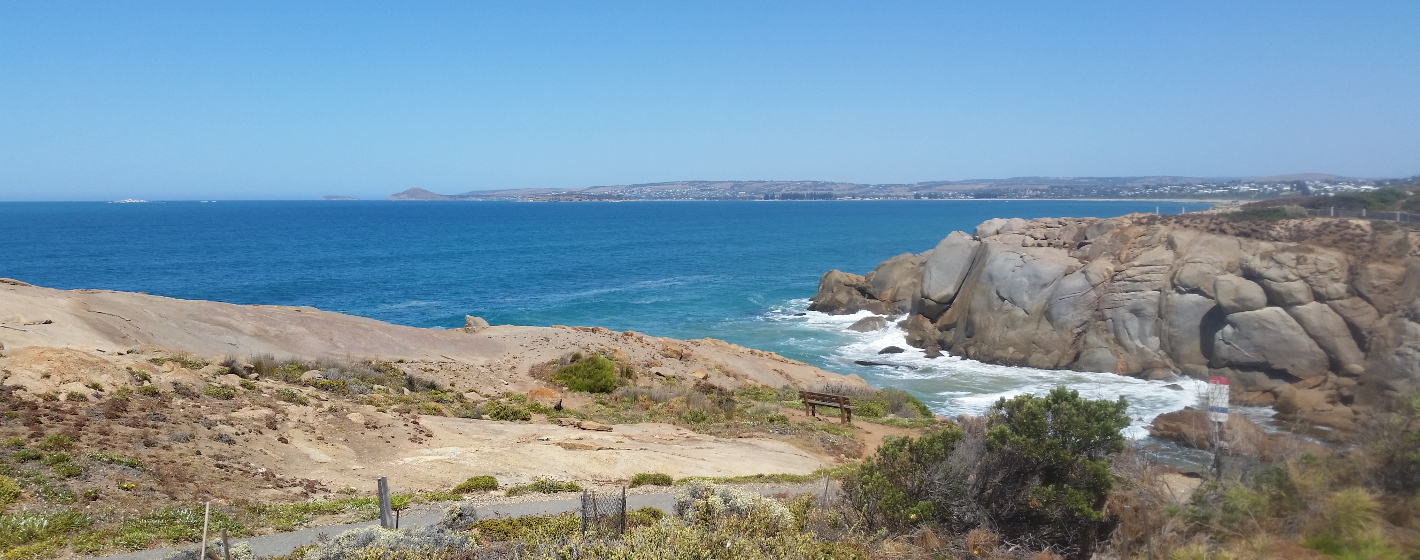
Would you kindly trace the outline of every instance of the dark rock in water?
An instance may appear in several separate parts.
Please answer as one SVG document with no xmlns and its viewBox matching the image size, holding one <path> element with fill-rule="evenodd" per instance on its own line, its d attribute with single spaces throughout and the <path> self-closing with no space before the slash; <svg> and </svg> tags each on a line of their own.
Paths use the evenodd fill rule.
<svg viewBox="0 0 1420 560">
<path fill-rule="evenodd" d="M 879 351 L 878 354 L 892 354 L 901 353 L 905 351 L 904 349 L 896 346 L 888 346 Z"/>
<path fill-rule="evenodd" d="M 799 313 L 795 313 L 794 316 L 806 316 L 806 313 L 804 312 L 797 312 Z"/>
<path fill-rule="evenodd" d="M 885 366 L 890 367 L 911 369 L 913 370 L 918 369 L 914 366 L 903 364 L 899 364 L 883 362 L 877 362 L 865 360 L 856 360 L 854 363 L 858 365 L 869 366 Z"/>
<path fill-rule="evenodd" d="M 859 320 L 848 327 L 848 330 L 859 332 L 869 332 L 881 329 L 887 325 L 887 321 L 884 317 L 878 316 L 870 316 Z"/>
<path fill-rule="evenodd" d="M 1169 384 L 1164 387 L 1168 389 L 1180 391 L 1185 390 L 1180 384 L 1172 383 L 1174 384 Z"/>
</svg>

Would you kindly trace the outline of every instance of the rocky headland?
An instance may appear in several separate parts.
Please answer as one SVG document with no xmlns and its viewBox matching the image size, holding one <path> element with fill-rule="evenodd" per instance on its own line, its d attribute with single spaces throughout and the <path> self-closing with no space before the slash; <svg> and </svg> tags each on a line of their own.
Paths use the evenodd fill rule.
<svg viewBox="0 0 1420 560">
<path fill-rule="evenodd" d="M 1107 372 L 1152 379 L 1222 376 L 1232 379 L 1234 402 L 1274 407 L 1280 418 L 1308 428 L 1316 435 L 1343 441 L 1356 431 L 1363 417 L 1420 388 L 1420 234 L 1390 223 L 1340 219 L 1249 220 L 1223 214 L 1191 214 L 1175 216 L 1133 215 L 1107 219 L 1084 218 L 992 219 L 967 232 L 954 231 L 928 252 L 893 256 L 862 276 L 836 270 L 824 274 L 809 309 L 833 314 L 872 313 L 896 318 L 910 343 L 934 357 L 945 353 L 991 363 L 1039 368 Z"/>
</svg>

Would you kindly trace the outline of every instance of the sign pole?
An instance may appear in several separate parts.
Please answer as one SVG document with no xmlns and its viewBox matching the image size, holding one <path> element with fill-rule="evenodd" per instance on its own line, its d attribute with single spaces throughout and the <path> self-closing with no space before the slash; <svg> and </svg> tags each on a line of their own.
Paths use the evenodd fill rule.
<svg viewBox="0 0 1420 560">
<path fill-rule="evenodd" d="M 1222 453 L 1226 445 L 1225 436 L 1225 427 L 1229 413 L 1229 381 L 1228 377 L 1212 376 L 1209 381 L 1208 404 L 1208 417 L 1210 421 L 1214 455 L 1212 468 L 1216 477 L 1221 479 L 1222 465 Z"/>
</svg>

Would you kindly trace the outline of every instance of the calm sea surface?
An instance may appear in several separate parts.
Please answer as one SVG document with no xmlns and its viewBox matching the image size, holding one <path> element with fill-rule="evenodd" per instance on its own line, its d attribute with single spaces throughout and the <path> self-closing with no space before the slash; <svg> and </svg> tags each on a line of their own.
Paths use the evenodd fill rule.
<svg viewBox="0 0 1420 560">
<path fill-rule="evenodd" d="M 993 217 L 1112 216 L 1135 212 L 1179 213 L 1180 203 L 1064 201 L 625 202 L 621 203 L 371 202 L 59 203 L 0 203 L 0 275 L 47 287 L 108 289 L 247 304 L 305 305 L 419 327 L 461 328 L 465 314 L 482 316 L 492 323 L 592 325 L 680 338 L 713 337 L 799 359 L 836 372 L 857 374 L 876 385 L 905 387 L 942 414 L 979 413 L 999 397 L 1044 390 L 1062 383 L 1095 397 L 1129 396 L 1138 424 L 1197 400 L 1192 383 L 1182 391 L 1162 389 L 1163 384 L 1107 375 L 1000 367 L 951 358 L 929 360 L 911 351 L 891 358 L 899 367 L 854 365 L 888 344 L 907 346 L 893 327 L 874 333 L 851 333 L 844 328 L 857 318 L 803 313 L 822 273 L 833 268 L 862 274 L 893 254 L 927 251 L 952 230 L 967 230 Z"/>
</svg>

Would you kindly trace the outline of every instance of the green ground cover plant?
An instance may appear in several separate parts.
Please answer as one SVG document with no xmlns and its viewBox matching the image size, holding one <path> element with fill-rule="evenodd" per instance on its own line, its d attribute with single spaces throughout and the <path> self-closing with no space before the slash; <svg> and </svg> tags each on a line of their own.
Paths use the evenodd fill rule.
<svg viewBox="0 0 1420 560">
<path fill-rule="evenodd" d="M 499 488 L 499 484 L 495 477 L 486 475 L 478 475 L 470 478 L 453 488 L 452 493 L 459 494 L 480 491 L 495 490 Z"/>
<path fill-rule="evenodd" d="M 550 380 L 563 385 L 573 391 L 593 393 L 610 393 L 616 389 L 618 380 L 615 363 L 599 354 L 594 354 L 584 357 L 580 357 L 569 364 L 557 370 Z"/>
</svg>

